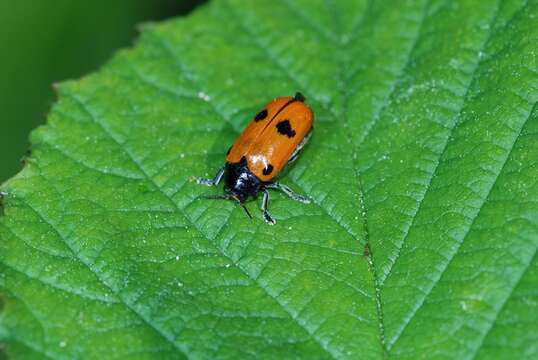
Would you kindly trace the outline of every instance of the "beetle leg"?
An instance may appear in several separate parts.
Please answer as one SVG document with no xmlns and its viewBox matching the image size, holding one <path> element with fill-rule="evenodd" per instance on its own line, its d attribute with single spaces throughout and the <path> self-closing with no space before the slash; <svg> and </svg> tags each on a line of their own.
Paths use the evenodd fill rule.
<svg viewBox="0 0 538 360">
<path fill-rule="evenodd" d="M 261 209 L 263 213 L 264 220 L 270 225 L 274 225 L 276 222 L 271 216 L 268 211 L 267 207 L 268 207 L 269 194 L 266 188 L 263 191 L 263 196 Z"/>
<path fill-rule="evenodd" d="M 266 187 L 271 189 L 275 189 L 281 191 L 289 197 L 294 200 L 303 203 L 307 204 L 311 202 L 311 200 L 305 196 L 296 193 L 287 186 L 279 183 L 280 182 L 272 182 L 274 183 L 267 184 Z"/>
<path fill-rule="evenodd" d="M 201 185 L 211 186 L 215 186 L 219 184 L 224 174 L 225 168 L 226 167 L 222 167 L 217 173 L 213 179 L 199 178 L 196 179 L 197 183 Z"/>
</svg>

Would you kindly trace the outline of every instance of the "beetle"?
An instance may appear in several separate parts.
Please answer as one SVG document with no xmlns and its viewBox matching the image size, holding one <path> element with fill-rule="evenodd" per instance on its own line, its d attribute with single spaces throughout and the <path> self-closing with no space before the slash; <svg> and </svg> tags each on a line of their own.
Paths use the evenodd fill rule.
<svg viewBox="0 0 538 360">
<path fill-rule="evenodd" d="M 243 207 L 248 216 L 252 218 L 244 204 L 250 197 L 256 197 L 259 192 L 263 193 L 261 208 L 264 220 L 271 225 L 277 223 L 268 211 L 269 189 L 279 190 L 292 199 L 304 203 L 310 203 L 309 198 L 296 193 L 287 186 L 273 179 L 289 164 L 296 160 L 301 150 L 309 140 L 312 134 L 314 117 L 312 110 L 305 104 L 305 97 L 298 91 L 293 97 L 279 97 L 268 103 L 254 118 L 228 150 L 225 164 L 212 179 L 197 178 L 197 184 L 209 186 L 217 186 L 224 177 L 224 194 L 216 196 L 209 196 L 205 198 L 234 200 Z"/>
</svg>

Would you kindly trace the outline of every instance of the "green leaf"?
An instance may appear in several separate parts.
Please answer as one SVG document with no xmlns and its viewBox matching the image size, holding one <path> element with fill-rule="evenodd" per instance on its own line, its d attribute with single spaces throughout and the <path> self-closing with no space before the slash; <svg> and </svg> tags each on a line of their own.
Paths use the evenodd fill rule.
<svg viewBox="0 0 538 360">
<path fill-rule="evenodd" d="M 146 27 L 136 48 L 120 53 L 97 74 L 59 86 L 59 99 L 48 117 L 48 124 L 32 133 L 32 154 L 25 169 L 5 185 L 4 215 L 0 220 L 0 288 L 3 294 L 0 334 L 7 356 L 15 358 L 208 358 L 527 358 L 538 357 L 538 64 L 538 3 L 534 1 L 453 0 L 381 1 L 255 1 L 224 0 L 212 2 L 188 17 Z M 222 164 L 226 150 L 253 115 L 272 97 L 303 92 L 316 115 L 315 135 L 301 157 L 280 180 L 315 200 L 311 205 L 300 204 L 274 193 L 269 207 L 278 222 L 273 228 L 262 222 L 256 201 L 248 205 L 256 216 L 252 222 L 232 203 L 199 199 L 200 195 L 220 192 L 193 184 L 192 176 L 213 175 Z"/>
</svg>

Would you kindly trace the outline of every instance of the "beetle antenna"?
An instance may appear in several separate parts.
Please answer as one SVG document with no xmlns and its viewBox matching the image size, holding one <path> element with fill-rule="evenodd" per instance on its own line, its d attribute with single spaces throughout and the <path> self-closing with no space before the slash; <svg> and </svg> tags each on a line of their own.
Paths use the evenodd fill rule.
<svg viewBox="0 0 538 360">
<path fill-rule="evenodd" d="M 205 195 L 200 197 L 206 199 L 227 200 L 235 200 L 237 204 L 241 206 L 244 210 L 248 217 L 252 220 L 253 218 L 249 211 L 244 204 L 240 202 L 238 198 L 232 195 L 224 194 L 221 194 L 217 195 Z"/>
<path fill-rule="evenodd" d="M 253 219 L 250 213 L 245 205 L 241 203 L 238 204 L 243 208 L 247 215 L 250 219 L 251 220 Z"/>
<path fill-rule="evenodd" d="M 201 198 L 206 199 L 214 199 L 229 200 L 233 198 L 229 195 L 225 194 L 220 194 L 218 195 L 205 195 L 201 196 Z"/>
<path fill-rule="evenodd" d="M 237 204 L 241 206 L 243 208 L 247 215 L 251 220 L 253 219 L 250 213 L 244 204 L 240 201 L 238 197 L 232 194 L 230 198 L 235 200 Z"/>
</svg>

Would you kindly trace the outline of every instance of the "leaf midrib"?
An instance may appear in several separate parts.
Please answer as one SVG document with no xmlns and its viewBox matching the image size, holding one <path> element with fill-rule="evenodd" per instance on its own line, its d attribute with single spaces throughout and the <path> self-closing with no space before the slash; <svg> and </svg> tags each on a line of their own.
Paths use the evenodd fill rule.
<svg viewBox="0 0 538 360">
<path fill-rule="evenodd" d="M 358 165 L 358 151 L 360 144 L 354 146 L 352 136 L 350 132 L 346 132 L 346 137 L 349 145 L 352 150 L 352 155 L 351 160 L 354 169 L 357 182 L 359 197 L 358 211 L 362 220 L 362 224 L 364 235 L 364 254 L 368 264 L 368 268 L 373 278 L 374 293 L 379 334 L 379 343 L 383 356 L 387 357 L 387 351 L 385 343 L 384 322 L 383 310 L 377 271 L 375 267 L 370 241 L 368 222 L 368 213 L 365 202 L 365 195 L 360 168 Z M 345 60 L 340 62 L 339 67 L 339 81 L 344 84 L 340 89 L 340 96 L 342 99 L 342 111 L 341 115 L 344 125 L 349 128 L 349 100 L 351 91 L 346 91 L 349 87 L 351 81 L 355 72 L 353 68 L 348 75 L 345 70 L 350 68 L 349 60 L 342 56 Z M 355 38 L 366 20 L 372 5 L 372 1 L 368 1 L 362 15 L 353 27 L 352 32 L 345 35 L 350 39 Z M 342 33 L 333 3 L 333 17 L 335 32 Z M 336 41 L 339 52 L 345 51 L 346 44 Z M 355 235 L 355 239 L 360 245 L 362 242 Z"/>
<path fill-rule="evenodd" d="M 349 133 L 346 134 L 352 150 L 352 162 L 359 184 L 359 196 L 361 199 L 359 206 L 359 213 L 363 223 L 363 228 L 365 237 L 364 242 L 369 249 L 366 256 L 368 264 L 368 268 L 372 275 L 374 283 L 374 287 L 373 291 L 376 305 L 377 317 L 379 332 L 379 340 L 382 353 L 386 355 L 386 349 L 384 341 L 384 328 L 380 290 L 377 284 L 377 276 L 369 243 L 369 239 L 367 221 L 367 211 L 364 205 L 364 193 L 361 181 L 361 176 L 359 168 L 357 165 L 357 155 L 358 146 L 353 146 L 351 137 Z M 244 22 L 243 17 L 237 15 L 237 14 L 231 5 L 230 10 L 244 31 L 253 41 L 281 71 L 286 77 L 297 85 L 302 89 L 308 89 L 308 86 L 301 85 L 299 81 L 274 57 L 267 47 L 260 43 L 250 29 Z M 314 203 L 330 218 L 349 234 L 359 246 L 363 241 L 350 229 L 350 225 L 345 223 L 341 218 L 337 219 L 320 203 L 314 197 Z M 372 3 L 373 2 L 369 0 L 362 14 L 353 29 L 351 34 L 347 34 L 349 39 L 353 39 L 361 29 Z M 345 62 L 340 62 L 338 74 L 341 80 L 347 85 L 351 79 L 350 75 L 345 76 L 347 65 Z M 341 95 L 344 101 L 342 116 L 346 124 L 348 121 L 347 103 L 349 98 L 344 92 L 347 86 L 341 88 Z M 315 102 L 331 114 L 336 120 L 339 116 L 332 108 L 328 108 L 323 102 L 319 101 L 316 97 L 312 96 Z M 305 16 L 301 15 L 300 18 L 304 23 L 326 38 L 331 39 L 324 32 L 306 20 Z M 337 50 L 341 52 L 345 45 L 337 39 L 335 41 Z M 335 25 L 336 30 L 329 32 L 332 34 L 338 34 L 338 26 L 336 18 Z M 293 182 L 304 191 L 304 189 L 297 181 Z M 287 1 L 283 1 L 289 9 L 290 7 Z M 333 7 L 333 14 L 337 15 Z M 334 99 L 330 99 L 329 103 L 332 103 Z"/>
</svg>

